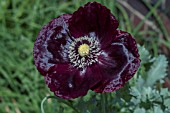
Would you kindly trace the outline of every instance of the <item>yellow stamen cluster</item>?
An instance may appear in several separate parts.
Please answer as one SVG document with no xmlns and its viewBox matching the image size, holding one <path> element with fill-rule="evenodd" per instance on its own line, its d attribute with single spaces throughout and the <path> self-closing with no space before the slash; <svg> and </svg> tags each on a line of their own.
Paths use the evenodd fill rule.
<svg viewBox="0 0 170 113">
<path fill-rule="evenodd" d="M 90 49 L 90 48 L 87 44 L 83 44 L 79 46 L 78 51 L 78 52 L 81 57 L 85 57 L 85 56 L 89 55 Z"/>
<path fill-rule="evenodd" d="M 100 53 L 100 47 L 99 42 L 94 38 L 96 37 L 92 37 L 85 36 L 78 38 L 75 38 L 71 44 L 70 44 L 68 52 L 69 55 L 68 56 L 71 64 L 75 67 L 81 69 L 79 68 L 83 68 L 83 69 L 87 67 L 88 66 L 92 65 L 92 64 L 97 62 L 98 61 L 98 57 L 97 57 Z"/>
</svg>

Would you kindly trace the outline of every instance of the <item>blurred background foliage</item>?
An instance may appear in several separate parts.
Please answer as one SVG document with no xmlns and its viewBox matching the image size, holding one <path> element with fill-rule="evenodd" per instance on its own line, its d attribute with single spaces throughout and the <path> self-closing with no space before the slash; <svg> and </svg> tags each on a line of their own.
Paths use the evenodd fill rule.
<svg viewBox="0 0 170 113">
<path fill-rule="evenodd" d="M 75 109 L 81 110 L 81 113 L 97 113 L 101 112 L 104 113 L 104 109 L 110 109 L 109 113 L 123 112 L 131 113 L 132 111 L 136 113 L 142 113 L 147 112 L 152 113 L 156 113 L 155 111 L 159 111 L 158 113 L 165 112 L 170 113 L 167 106 L 170 102 L 169 91 L 165 88 L 170 88 L 169 78 L 166 75 L 170 76 L 169 71 L 170 67 L 167 63 L 170 57 L 170 16 L 170 5 L 168 8 L 168 0 L 132 0 L 134 1 L 126 0 L 95 0 L 98 2 L 108 7 L 120 22 L 119 29 L 125 30 L 131 33 L 136 39 L 139 44 L 144 46 L 139 46 L 142 62 L 141 68 L 132 80 L 121 90 L 108 94 L 103 98 L 107 97 L 106 101 L 101 101 L 107 105 L 105 106 L 98 104 L 101 98 L 98 94 L 94 94 L 93 92 L 89 92 L 87 96 L 71 101 L 66 101 L 59 99 L 48 99 L 44 106 L 47 113 L 52 113 L 75 112 Z M 33 45 L 40 29 L 52 19 L 62 14 L 69 13 L 71 14 L 81 6 L 88 2 L 94 0 L 0 0 L 0 113 L 39 113 L 41 109 L 40 108 L 41 100 L 48 95 L 53 95 L 45 85 L 43 76 L 41 76 L 34 66 L 32 53 L 33 49 Z M 152 105 L 153 101 L 159 102 L 158 106 Z M 151 99 L 146 97 L 143 101 L 141 97 L 144 97 L 150 95 Z M 94 109 L 94 105 L 103 110 Z M 155 98 L 164 100 L 157 101 Z M 169 99 L 168 101 L 163 98 Z M 149 82 L 153 80 L 153 82 Z"/>
</svg>

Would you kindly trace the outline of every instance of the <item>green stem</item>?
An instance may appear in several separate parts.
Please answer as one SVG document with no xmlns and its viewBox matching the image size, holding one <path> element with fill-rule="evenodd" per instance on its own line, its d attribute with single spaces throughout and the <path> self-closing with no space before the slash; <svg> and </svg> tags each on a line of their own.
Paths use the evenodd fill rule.
<svg viewBox="0 0 170 113">
<path fill-rule="evenodd" d="M 44 108 L 44 102 L 49 98 L 47 97 L 46 97 L 42 100 L 41 105 L 41 113 L 45 113 Z"/>
<path fill-rule="evenodd" d="M 102 104 L 101 102 L 102 108 L 102 113 L 106 113 L 106 94 L 101 94 L 101 96 L 102 102 L 101 100 Z"/>
<path fill-rule="evenodd" d="M 65 101 L 64 101 L 61 99 L 55 96 L 47 96 L 42 100 L 41 105 L 41 113 L 45 113 L 44 108 L 44 102 L 49 99 L 51 98 L 56 99 L 61 102 L 73 109 L 76 113 L 81 113 L 69 103 Z"/>
<path fill-rule="evenodd" d="M 54 107 L 53 112 L 54 113 L 56 113 L 57 109 L 56 110 L 57 106 L 56 108 L 57 104 L 57 100 L 54 100 L 53 105 L 53 109 Z"/>
</svg>

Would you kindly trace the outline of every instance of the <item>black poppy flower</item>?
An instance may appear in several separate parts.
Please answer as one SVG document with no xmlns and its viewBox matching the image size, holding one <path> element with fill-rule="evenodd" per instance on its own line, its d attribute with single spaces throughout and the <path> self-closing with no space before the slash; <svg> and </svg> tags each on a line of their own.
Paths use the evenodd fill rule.
<svg viewBox="0 0 170 113">
<path fill-rule="evenodd" d="M 124 31 L 117 30 L 118 26 L 118 22 L 110 10 L 100 4 L 96 2 L 90 2 L 85 5 L 81 7 L 76 11 L 72 14 L 65 14 L 58 17 L 52 20 L 46 25 L 42 28 L 35 42 L 33 51 L 34 55 L 34 61 L 36 66 L 38 70 L 44 77 L 46 83 L 52 92 L 57 96 L 66 99 L 71 99 L 86 95 L 89 89 L 99 93 L 112 92 L 124 86 L 125 83 L 130 79 L 131 79 L 139 67 L 140 61 L 137 47 L 135 39 L 128 33 Z"/>
</svg>

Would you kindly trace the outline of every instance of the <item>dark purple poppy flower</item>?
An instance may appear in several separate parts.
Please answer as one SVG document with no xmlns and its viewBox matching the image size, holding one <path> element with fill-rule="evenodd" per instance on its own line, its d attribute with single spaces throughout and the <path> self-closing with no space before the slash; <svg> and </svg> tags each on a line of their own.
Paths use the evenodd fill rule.
<svg viewBox="0 0 170 113">
<path fill-rule="evenodd" d="M 80 7 L 77 11 L 72 14 L 65 14 L 58 17 L 54 19 L 42 28 L 35 43 L 34 48 L 34 61 L 36 66 L 40 73 L 44 76 L 46 83 L 52 92 L 54 92 L 56 96 L 66 99 L 72 99 L 80 96 L 84 96 L 88 91 L 90 89 L 96 92 L 102 93 L 107 92 L 112 92 L 120 88 L 130 79 L 131 79 L 139 67 L 140 61 L 137 47 L 136 42 L 129 33 L 120 30 L 116 30 L 118 27 L 118 22 L 114 16 L 110 12 L 110 10 L 98 3 L 94 2 L 90 2 L 84 6 Z"/>
</svg>

